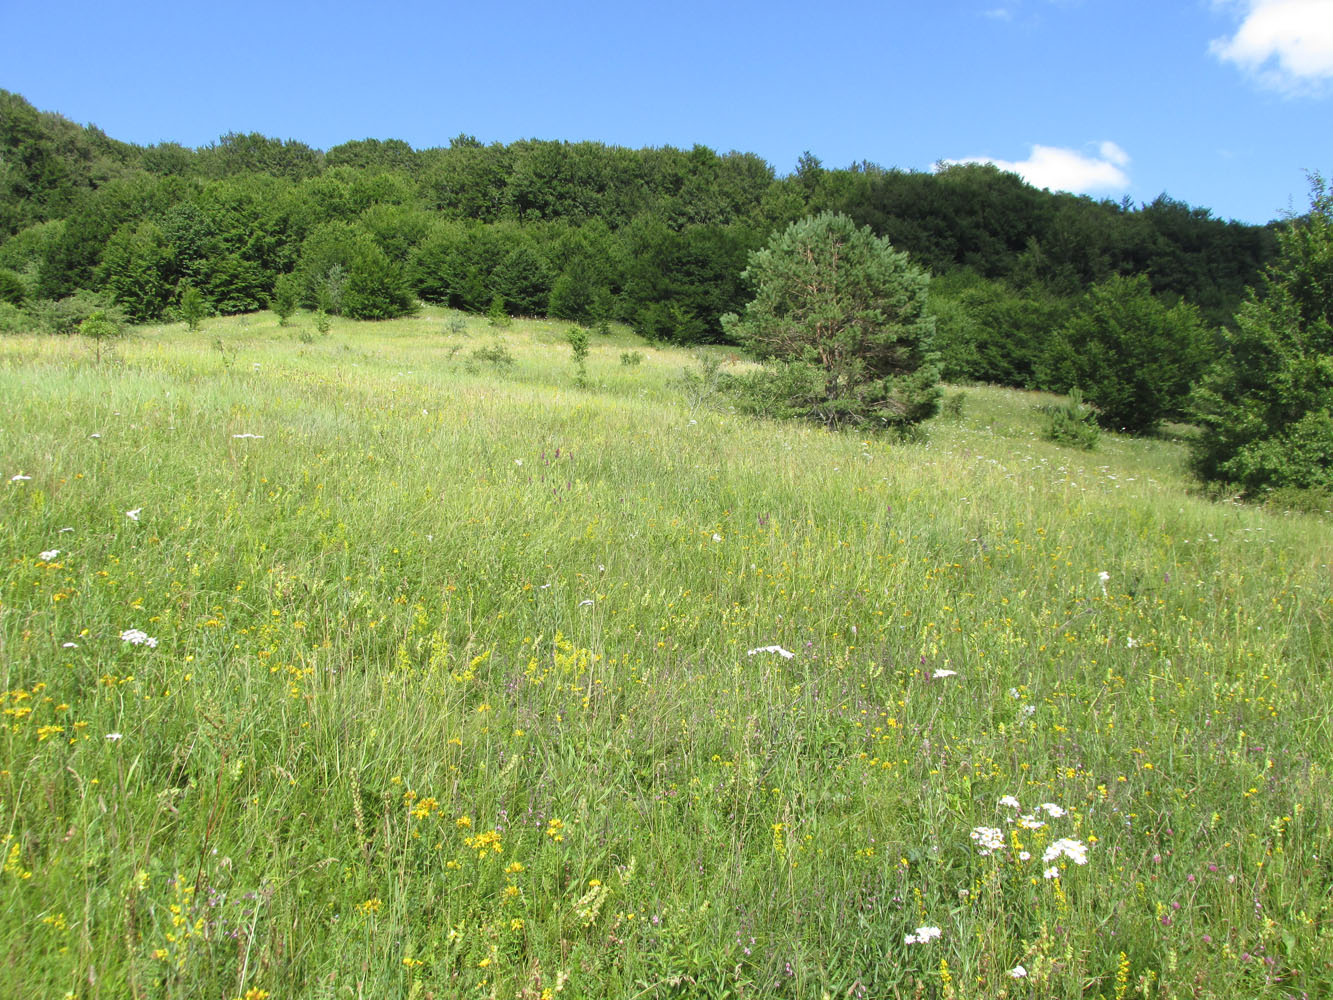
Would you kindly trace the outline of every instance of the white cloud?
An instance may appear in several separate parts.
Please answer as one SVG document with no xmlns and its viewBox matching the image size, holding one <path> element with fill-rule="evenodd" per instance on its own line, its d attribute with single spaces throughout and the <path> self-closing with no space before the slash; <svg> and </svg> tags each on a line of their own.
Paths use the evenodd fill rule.
<svg viewBox="0 0 1333 1000">
<path fill-rule="evenodd" d="M 1128 190 L 1131 181 L 1125 171 L 1130 161 L 1128 154 L 1114 142 L 1106 141 L 1100 144 L 1097 157 L 1071 149 L 1033 144 L 1029 158 L 1022 161 L 1008 161 L 985 157 L 974 157 L 942 161 L 944 166 L 971 163 L 990 163 L 1003 170 L 1017 174 L 1035 187 L 1084 194 Z"/>
<path fill-rule="evenodd" d="M 1237 0 L 1245 14 L 1234 36 L 1214 40 L 1210 47 L 1212 53 L 1223 61 L 1232 63 L 1253 76 L 1264 86 L 1292 95 L 1320 93 L 1333 83 L 1333 0 Z"/>
</svg>

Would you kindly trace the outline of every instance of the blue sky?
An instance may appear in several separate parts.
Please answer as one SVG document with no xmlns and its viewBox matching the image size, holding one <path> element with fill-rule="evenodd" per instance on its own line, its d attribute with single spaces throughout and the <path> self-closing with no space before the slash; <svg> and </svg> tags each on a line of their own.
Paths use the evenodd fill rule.
<svg viewBox="0 0 1333 1000">
<path fill-rule="evenodd" d="M 139 144 L 170 140 L 198 147 L 232 130 L 298 139 L 320 148 L 365 137 L 404 139 L 419 148 L 443 144 L 462 131 L 488 142 L 529 138 L 592 140 L 633 147 L 701 144 L 758 153 L 785 175 L 807 149 L 832 168 L 867 160 L 892 168 L 927 170 L 939 161 L 987 158 L 1016 170 L 1038 185 L 1142 203 L 1163 192 L 1224 217 L 1259 223 L 1308 205 L 1305 169 L 1333 175 L 1333 0 L 950 0 L 919 2 L 622 2 L 348 3 L 28 3 L 0 0 L 8 36 L 0 83 L 41 107 Z"/>
</svg>

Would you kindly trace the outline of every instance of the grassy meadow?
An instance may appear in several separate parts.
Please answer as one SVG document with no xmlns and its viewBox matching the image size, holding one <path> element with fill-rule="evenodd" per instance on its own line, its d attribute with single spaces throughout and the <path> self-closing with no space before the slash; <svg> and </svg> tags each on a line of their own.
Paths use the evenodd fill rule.
<svg viewBox="0 0 1333 1000">
<path fill-rule="evenodd" d="M 280 328 L 269 313 L 138 330 L 96 356 L 81 338 L 0 338 L 0 853 L 0 996 L 19 998 L 648 998 L 1315 997 L 1333 994 L 1333 731 L 1333 521 L 1207 501 L 1193 494 L 1180 441 L 1104 437 L 1091 454 L 1043 442 L 1032 394 L 969 387 L 960 417 L 933 420 L 923 441 L 907 443 L 738 417 L 682 372 L 695 361 L 620 332 L 592 338 L 588 388 L 578 387 L 563 324 L 532 320 L 504 329 L 430 309 L 410 320 L 315 329 L 308 315 Z"/>
</svg>

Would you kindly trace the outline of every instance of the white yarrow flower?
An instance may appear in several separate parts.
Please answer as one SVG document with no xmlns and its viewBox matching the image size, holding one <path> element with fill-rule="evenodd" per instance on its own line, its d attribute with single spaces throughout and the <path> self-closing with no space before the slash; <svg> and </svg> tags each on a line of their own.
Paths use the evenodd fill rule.
<svg viewBox="0 0 1333 1000">
<path fill-rule="evenodd" d="M 585 599 L 579 603 L 579 607 L 589 606 L 595 603 L 594 602 L 593 599 Z"/>
<path fill-rule="evenodd" d="M 941 679 L 958 675 L 956 671 L 949 669 L 937 669 L 932 674 L 932 679 Z"/>
<path fill-rule="evenodd" d="M 753 656 L 760 653 L 774 653 L 786 659 L 794 658 L 795 654 L 785 649 L 779 645 L 772 645 L 748 650 L 746 655 Z"/>
<path fill-rule="evenodd" d="M 39 558 L 43 561 L 49 561 L 53 560 L 59 556 L 61 550 L 55 549 L 39 552 Z"/>
<path fill-rule="evenodd" d="M 1006 795 L 999 799 L 999 805 L 1015 809 L 1020 809 L 1021 807 L 1017 798 L 1012 795 Z"/>
<path fill-rule="evenodd" d="M 1007 974 L 1012 978 L 1019 979 L 1026 977 L 1028 974 L 1026 969 L 1022 965 L 1018 965 Z"/>
<path fill-rule="evenodd" d="M 1044 811 L 1053 818 L 1060 818 L 1067 815 L 1067 810 L 1056 804 L 1048 802 L 1039 805 L 1037 808 Z"/>
<path fill-rule="evenodd" d="M 909 945 L 914 944 L 923 944 L 942 936 L 942 932 L 941 928 L 933 926 L 923 926 L 917 928 L 914 934 L 905 935 L 904 943 Z"/>
<path fill-rule="evenodd" d="M 105 735 L 105 739 L 112 742 L 120 741 L 123 737 L 123 734 L 119 732 L 112 732 Z"/>
<path fill-rule="evenodd" d="M 120 635 L 121 640 L 132 645 L 141 645 L 150 648 L 155 648 L 158 643 L 157 639 L 148 635 L 143 631 L 137 628 L 134 628 L 123 631 Z"/>
<path fill-rule="evenodd" d="M 28 481 L 32 479 L 31 476 L 20 474 L 11 477 L 10 482 L 17 482 Z"/>
<path fill-rule="evenodd" d="M 1017 824 L 1020 828 L 1030 830 L 1038 830 L 1046 826 L 1045 822 L 1037 819 L 1034 815 L 1028 814 L 1018 817 Z"/>
<path fill-rule="evenodd" d="M 141 507 L 125 511 L 126 517 L 133 521 L 138 522 L 143 508 Z"/>
</svg>

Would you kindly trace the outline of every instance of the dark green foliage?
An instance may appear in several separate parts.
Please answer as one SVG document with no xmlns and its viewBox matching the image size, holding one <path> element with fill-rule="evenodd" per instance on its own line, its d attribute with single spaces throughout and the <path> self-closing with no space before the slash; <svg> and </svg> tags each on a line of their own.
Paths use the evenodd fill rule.
<svg viewBox="0 0 1333 1000">
<path fill-rule="evenodd" d="M 1098 411 L 1098 420 L 1104 428 L 1140 433 L 1152 431 L 1164 418 L 1183 412 L 1192 385 L 1208 361 L 1213 345 L 1194 308 L 1182 302 L 1169 308 L 1152 294 L 1148 281 L 1142 276 L 1127 279 L 1116 276 L 1094 287 L 1051 344 L 1042 363 L 1041 384 L 1059 392 L 1077 385 Z"/>
<path fill-rule="evenodd" d="M 27 296 L 27 289 L 25 284 L 18 274 L 6 269 L 0 269 L 0 301 L 16 306 L 21 306 Z"/>
<path fill-rule="evenodd" d="M 637 366 L 643 361 L 643 354 L 638 351 L 621 352 L 620 359 L 621 365 L 627 367 Z"/>
<path fill-rule="evenodd" d="M 934 415 L 940 395 L 938 358 L 933 351 L 934 320 L 926 308 L 927 275 L 887 242 L 843 216 L 826 213 L 794 224 L 772 238 L 766 248 L 752 253 L 745 276 L 756 292 L 741 318 L 728 317 L 728 330 L 761 359 L 775 362 L 789 415 L 815 419 L 832 426 L 858 422 L 901 429 Z"/>
<path fill-rule="evenodd" d="M 57 300 L 80 290 L 107 291 L 139 321 L 160 318 L 183 281 L 198 289 L 215 313 L 262 309 L 281 274 L 298 274 L 305 304 L 372 317 L 409 309 L 411 296 L 483 313 L 498 291 L 512 314 L 550 313 L 591 328 L 616 319 L 659 341 L 723 342 L 722 315 L 741 310 L 750 294 L 739 278 L 752 252 L 772 233 L 815 211 L 841 211 L 939 274 L 939 345 L 948 378 L 1033 386 L 1052 331 L 1063 325 L 1067 303 L 1113 275 L 1147 274 L 1154 293 L 1195 303 L 1211 323 L 1225 322 L 1276 246 L 1270 229 L 1221 221 L 1164 195 L 1140 207 L 1036 190 L 991 166 L 955 166 L 931 174 L 888 170 L 866 162 L 835 170 L 807 153 L 787 178 L 753 154 L 667 147 L 632 150 L 593 143 L 526 140 L 503 145 L 460 134 L 446 148 L 417 150 L 398 140 L 357 140 L 320 152 L 298 142 L 234 132 L 198 152 L 170 142 L 144 148 L 117 142 L 0 90 L 0 266 L 21 274 L 33 298 Z M 357 250 L 363 273 L 355 275 L 349 243 L 366 234 L 391 265 Z M 342 227 L 331 255 L 328 227 Z"/>
<path fill-rule="evenodd" d="M 99 272 L 104 286 L 116 304 L 122 308 L 131 321 L 143 322 L 158 318 L 170 300 L 172 288 L 169 284 L 171 253 L 161 228 L 152 221 L 126 224 L 112 236 L 103 254 Z"/>
<path fill-rule="evenodd" d="M 1250 494 L 1281 488 L 1333 492 L 1333 192 L 1317 173 L 1311 177 L 1312 203 L 1307 215 L 1293 220 L 1278 234 L 1280 255 L 1239 311 L 1235 328 L 1225 333 L 1222 354 L 1204 377 L 1194 400 L 1203 432 L 1195 447 L 1195 465 L 1204 479 L 1235 484 Z"/>
<path fill-rule="evenodd" d="M 544 311 L 551 293 L 551 276 L 545 264 L 532 247 L 520 244 L 512 248 L 499 263 L 492 276 L 492 285 L 495 294 L 502 297 L 509 312 L 514 315 L 527 316 L 541 315 Z"/>
<path fill-rule="evenodd" d="M 959 269 L 931 282 L 931 304 L 937 318 L 936 346 L 941 355 L 943 379 L 955 382 L 983 382 L 1027 388 L 1041 387 L 1037 367 L 1056 331 L 1067 321 L 1074 304 L 1037 286 L 1020 292 L 1001 279 L 986 279 L 970 269 Z"/>
<path fill-rule="evenodd" d="M 198 151 L 198 166 L 206 176 L 218 178 L 261 173 L 292 179 L 309 177 L 319 173 L 323 166 L 323 154 L 303 143 L 293 140 L 284 141 L 254 133 L 245 134 L 232 132 L 222 136 L 216 143 Z"/>
<path fill-rule="evenodd" d="M 0 335 L 25 333 L 31 331 L 34 327 L 34 322 L 30 315 L 23 310 L 7 302 L 0 302 Z"/>
<path fill-rule="evenodd" d="M 354 241 L 347 265 L 347 280 L 341 298 L 342 313 L 351 318 L 361 320 L 383 320 L 411 314 L 416 308 L 416 302 L 401 267 L 390 260 L 368 235 L 361 235 Z"/>
<path fill-rule="evenodd" d="M 1063 404 L 1049 404 L 1038 408 L 1045 418 L 1043 437 L 1058 444 L 1090 451 L 1095 448 L 1100 435 L 1095 412 L 1084 404 L 1081 391 L 1075 386 L 1069 390 L 1067 401 Z"/>
</svg>

